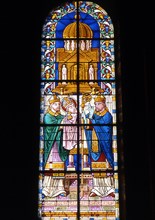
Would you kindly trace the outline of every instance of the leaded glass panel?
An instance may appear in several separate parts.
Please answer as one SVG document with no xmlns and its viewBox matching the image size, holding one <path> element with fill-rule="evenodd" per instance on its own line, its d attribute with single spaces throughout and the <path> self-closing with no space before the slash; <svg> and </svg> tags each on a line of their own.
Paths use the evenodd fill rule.
<svg viewBox="0 0 155 220">
<path fill-rule="evenodd" d="M 72 220 L 76 219 L 87 220 L 119 220 L 119 189 L 118 172 L 119 168 L 118 164 L 117 133 L 116 84 L 114 38 L 114 30 L 112 21 L 105 10 L 95 3 L 84 1 L 76 1 L 71 3 L 66 3 L 51 11 L 47 17 L 43 26 L 41 46 L 41 88 L 40 121 L 39 182 L 39 216 L 44 220 Z"/>
</svg>

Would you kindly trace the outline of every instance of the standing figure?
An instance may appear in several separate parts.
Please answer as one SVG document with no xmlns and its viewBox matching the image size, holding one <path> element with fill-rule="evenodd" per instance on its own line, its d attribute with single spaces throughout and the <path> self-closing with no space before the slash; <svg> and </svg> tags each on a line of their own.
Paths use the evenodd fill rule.
<svg viewBox="0 0 155 220">
<path fill-rule="evenodd" d="M 55 95 L 54 94 L 53 99 L 49 100 L 50 106 L 49 104 L 49 108 L 44 116 L 44 123 L 49 125 L 44 127 L 44 157 L 45 171 L 46 169 L 47 164 L 49 164 L 55 162 L 65 162 L 67 159 L 69 154 L 69 150 L 63 148 L 62 137 L 63 134 L 61 128 L 60 130 L 60 125 L 64 117 L 60 113 L 60 99 Z M 60 195 L 64 196 L 66 193 L 64 189 L 63 178 L 55 178 L 50 175 L 45 175 L 43 183 L 43 188 L 42 192 L 45 196 L 54 197 Z"/>
<path fill-rule="evenodd" d="M 89 68 L 89 80 L 94 80 L 94 69 L 92 65 L 92 63 Z M 88 83 L 90 84 L 94 83 L 92 82 Z"/>
<path fill-rule="evenodd" d="M 62 69 L 62 80 L 67 80 L 67 69 L 65 65 L 66 64 L 63 64 Z M 62 84 L 66 84 L 66 82 L 62 82 Z"/>
<path fill-rule="evenodd" d="M 90 160 L 90 164 L 93 162 L 106 162 L 107 166 L 107 169 L 113 169 L 114 165 L 114 161 L 112 149 L 112 116 L 108 109 L 106 105 L 106 100 L 104 96 L 100 95 L 98 95 L 95 99 L 95 111 L 93 112 L 90 105 L 89 106 L 89 112 L 86 116 L 87 123 L 92 125 L 91 126 L 91 130 L 89 126 L 85 127 L 85 132 L 87 141 Z M 101 196 L 101 197 L 105 196 L 110 195 L 114 196 L 114 192 L 113 175 L 110 175 L 100 178 L 93 177 L 93 188 L 91 191 L 90 195 L 91 197 L 96 196 Z"/>
<path fill-rule="evenodd" d="M 63 126 L 63 148 L 68 150 L 72 150 L 73 148 L 77 146 L 77 125 L 76 127 L 77 121 L 77 104 L 75 100 L 73 98 L 69 97 L 65 97 L 62 101 L 61 106 L 63 110 L 64 110 L 66 114 L 61 124 L 65 124 Z M 69 157 L 68 166 L 66 167 L 70 168 L 74 167 L 73 155 L 70 154 Z"/>
</svg>

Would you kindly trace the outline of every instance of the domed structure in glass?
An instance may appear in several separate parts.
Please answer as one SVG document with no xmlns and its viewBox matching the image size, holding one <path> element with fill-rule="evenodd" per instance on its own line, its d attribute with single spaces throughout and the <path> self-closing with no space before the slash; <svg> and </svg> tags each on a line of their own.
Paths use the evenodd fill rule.
<svg viewBox="0 0 155 220">
<path fill-rule="evenodd" d="M 79 36 L 79 38 L 91 38 L 93 37 L 93 33 L 91 29 L 87 24 L 80 22 L 79 21 L 78 30 L 77 29 L 77 22 L 74 22 L 70 24 L 64 29 L 63 36 L 63 38 L 77 38 L 77 32 Z"/>
</svg>

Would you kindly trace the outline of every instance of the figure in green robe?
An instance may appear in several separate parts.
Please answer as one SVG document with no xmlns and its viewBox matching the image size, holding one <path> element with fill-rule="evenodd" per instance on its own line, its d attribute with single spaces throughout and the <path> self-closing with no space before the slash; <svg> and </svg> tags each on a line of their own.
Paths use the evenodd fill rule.
<svg viewBox="0 0 155 220">
<path fill-rule="evenodd" d="M 48 159 L 51 151 L 53 147 L 57 148 L 58 156 L 55 154 L 53 154 L 53 160 L 55 160 L 56 162 L 57 158 L 59 163 L 60 160 L 64 162 L 67 160 L 69 154 L 69 150 L 64 149 L 62 143 L 63 143 L 62 136 L 63 138 L 62 128 L 61 130 L 60 125 L 64 117 L 60 112 L 60 100 L 55 95 L 53 99 L 49 101 L 50 105 L 49 108 L 47 112 L 44 116 L 44 123 L 50 126 L 45 126 L 44 131 L 44 164 L 46 165 Z"/>
<path fill-rule="evenodd" d="M 61 128 L 61 124 L 64 117 L 60 112 L 60 99 L 56 96 L 54 96 L 49 102 L 49 108 L 44 116 L 44 123 L 46 124 L 44 128 L 44 165 L 46 170 L 46 167 L 47 163 L 60 162 L 65 162 L 68 158 L 69 154 L 69 150 L 63 148 L 63 139 L 62 141 L 63 135 L 63 131 Z M 61 196 L 66 196 L 66 192 L 64 186 L 64 178 L 61 177 L 57 178 L 53 177 L 52 174 L 48 173 L 50 174 L 44 176 L 42 192 L 44 196 L 52 197 Z"/>
</svg>

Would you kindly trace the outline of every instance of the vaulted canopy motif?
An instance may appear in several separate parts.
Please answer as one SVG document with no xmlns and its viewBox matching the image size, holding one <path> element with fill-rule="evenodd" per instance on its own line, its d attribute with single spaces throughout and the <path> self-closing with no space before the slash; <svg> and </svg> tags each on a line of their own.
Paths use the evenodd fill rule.
<svg viewBox="0 0 155 220">
<path fill-rule="evenodd" d="M 80 80 L 83 82 L 79 82 L 80 88 L 78 92 L 84 93 L 90 93 L 95 90 L 100 92 L 102 91 L 100 87 L 97 83 L 89 83 L 83 81 L 93 80 L 97 80 L 97 62 L 99 62 L 99 48 L 92 48 L 92 40 L 88 39 L 93 37 L 93 32 L 90 27 L 86 24 L 76 21 L 66 26 L 63 32 L 64 44 L 63 48 L 57 48 L 57 54 L 56 61 L 58 62 L 59 80 L 69 80 L 73 81 L 72 83 L 68 82 L 69 83 L 60 83 L 53 91 L 59 94 L 77 94 L 77 85 L 76 80 Z M 77 64 L 77 53 L 78 51 L 79 66 L 79 68 Z M 93 74 L 90 75 L 89 73 L 92 69 Z M 78 40 L 76 39 L 78 34 Z M 78 24 L 78 29 L 77 27 Z"/>
</svg>

